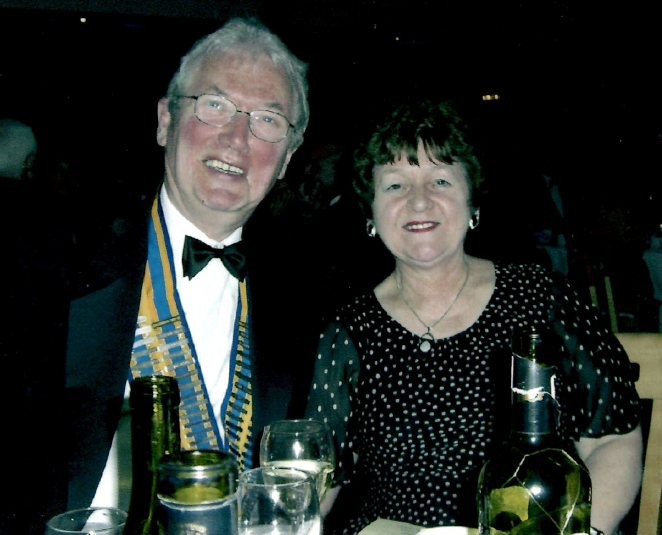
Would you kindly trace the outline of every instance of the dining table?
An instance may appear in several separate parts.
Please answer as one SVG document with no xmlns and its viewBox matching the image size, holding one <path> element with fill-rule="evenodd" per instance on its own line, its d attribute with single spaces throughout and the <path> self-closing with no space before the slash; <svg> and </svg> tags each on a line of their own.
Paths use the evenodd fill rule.
<svg viewBox="0 0 662 535">
<path fill-rule="evenodd" d="M 458 526 L 444 526 L 427 528 L 409 523 L 379 518 L 360 531 L 358 535 L 478 535 L 478 528 L 473 528 Z"/>
</svg>

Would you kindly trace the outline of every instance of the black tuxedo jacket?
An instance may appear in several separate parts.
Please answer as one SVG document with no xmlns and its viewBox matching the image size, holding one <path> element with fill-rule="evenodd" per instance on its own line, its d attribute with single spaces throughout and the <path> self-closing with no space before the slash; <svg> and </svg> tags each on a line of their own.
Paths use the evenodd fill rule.
<svg viewBox="0 0 662 535">
<path fill-rule="evenodd" d="M 19 498 L 12 504 L 11 519 L 5 521 L 19 533 L 43 533 L 43 522 L 55 513 L 90 504 L 104 468 L 119 417 L 128 371 L 147 253 L 146 243 L 149 206 L 144 206 L 133 215 L 116 218 L 109 225 L 86 222 L 74 232 L 65 233 L 66 240 L 73 242 L 71 255 L 58 261 L 66 265 L 66 274 L 61 277 L 63 291 L 47 306 L 46 315 L 55 311 L 52 339 L 41 341 L 48 345 L 47 353 L 36 355 L 16 349 L 23 359 L 22 381 L 17 397 L 28 400 L 16 417 L 21 429 L 33 442 L 20 459 L 31 466 L 16 476 L 30 499 Z M 254 459 L 258 458 L 257 448 L 262 428 L 273 420 L 302 416 L 321 319 L 315 312 L 314 292 L 297 281 L 297 274 L 307 271 L 305 266 L 297 272 L 296 254 L 283 255 L 286 259 L 277 262 L 261 248 L 259 228 L 252 232 L 247 229 L 243 235 L 248 247 L 248 284 L 252 302 L 253 368 L 253 428 L 256 433 Z M 34 343 L 40 343 L 39 332 L 34 332 Z"/>
</svg>

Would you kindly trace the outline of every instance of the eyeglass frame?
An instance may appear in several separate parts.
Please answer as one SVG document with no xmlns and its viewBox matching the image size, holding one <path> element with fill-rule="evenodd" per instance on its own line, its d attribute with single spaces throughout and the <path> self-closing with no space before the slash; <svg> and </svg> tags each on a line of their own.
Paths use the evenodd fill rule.
<svg viewBox="0 0 662 535">
<path fill-rule="evenodd" d="M 295 125 L 284 115 L 276 111 L 264 109 L 257 109 L 250 112 L 239 109 L 235 103 L 225 96 L 212 93 L 204 93 L 196 96 L 192 95 L 173 95 L 177 98 L 187 98 L 195 100 L 194 109 L 194 114 L 199 121 L 206 125 L 218 128 L 222 128 L 232 122 L 238 113 L 246 114 L 249 118 L 249 130 L 254 137 L 262 141 L 275 144 L 280 142 L 287 138 L 290 129 L 296 130 Z M 206 96 L 217 97 L 223 99 L 234 106 L 235 111 L 229 121 L 220 126 L 208 123 L 202 120 L 197 113 L 197 104 L 199 99 Z M 288 128 L 282 138 L 276 141 L 272 141 L 266 140 L 256 135 L 253 131 L 251 125 L 252 114 L 256 112 L 267 112 L 275 114 L 281 117 L 286 121 Z"/>
</svg>

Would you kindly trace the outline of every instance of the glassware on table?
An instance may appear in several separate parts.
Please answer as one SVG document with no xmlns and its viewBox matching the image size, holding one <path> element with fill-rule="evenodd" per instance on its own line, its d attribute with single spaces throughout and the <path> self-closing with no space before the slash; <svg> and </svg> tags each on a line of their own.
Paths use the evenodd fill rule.
<svg viewBox="0 0 662 535">
<path fill-rule="evenodd" d="M 167 535 L 237 535 L 237 514 L 236 489 L 238 470 L 236 462 L 231 455 L 215 451 L 186 451 L 163 459 L 159 465 L 157 492 L 160 503 L 159 522 Z"/>
<path fill-rule="evenodd" d="M 321 522 L 315 482 L 309 473 L 291 468 L 265 466 L 246 471 L 240 475 L 237 495 L 239 519 L 238 527 L 240 535 L 319 535 L 321 531 Z"/>
<path fill-rule="evenodd" d="M 114 508 L 88 508 L 69 511 L 58 515 L 52 518 L 48 521 L 46 526 L 45 535 L 122 535 L 127 517 L 127 513 L 122 510 Z"/>
<path fill-rule="evenodd" d="M 288 467 L 305 471 L 314 476 L 319 500 L 321 502 L 331 485 L 336 464 L 334 443 L 330 430 L 323 422 L 315 420 L 282 420 L 265 427 L 260 446 L 260 465 L 265 466 Z"/>
</svg>

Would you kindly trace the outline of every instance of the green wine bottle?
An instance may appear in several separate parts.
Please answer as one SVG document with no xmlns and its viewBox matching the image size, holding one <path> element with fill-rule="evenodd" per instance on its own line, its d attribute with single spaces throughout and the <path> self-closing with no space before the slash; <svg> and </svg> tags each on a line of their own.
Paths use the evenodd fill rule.
<svg viewBox="0 0 662 535">
<path fill-rule="evenodd" d="M 132 488 L 130 506 L 124 535 L 163 535 L 163 530 L 158 520 L 159 501 L 157 496 L 158 464 L 165 455 L 177 455 L 180 450 L 179 418 L 178 411 L 180 400 L 179 388 L 176 380 L 171 377 L 150 376 L 134 379 L 131 383 L 130 395 L 132 444 Z"/>
<path fill-rule="evenodd" d="M 590 529 L 591 485 L 589 472 L 573 448 L 563 444 L 557 433 L 557 404 L 554 390 L 555 364 L 558 353 L 553 349 L 549 332 L 532 327 L 519 329 L 513 340 L 511 396 L 511 435 L 484 465 L 480 474 L 477 497 L 479 518 L 479 534 L 484 535 L 589 535 Z"/>
</svg>

